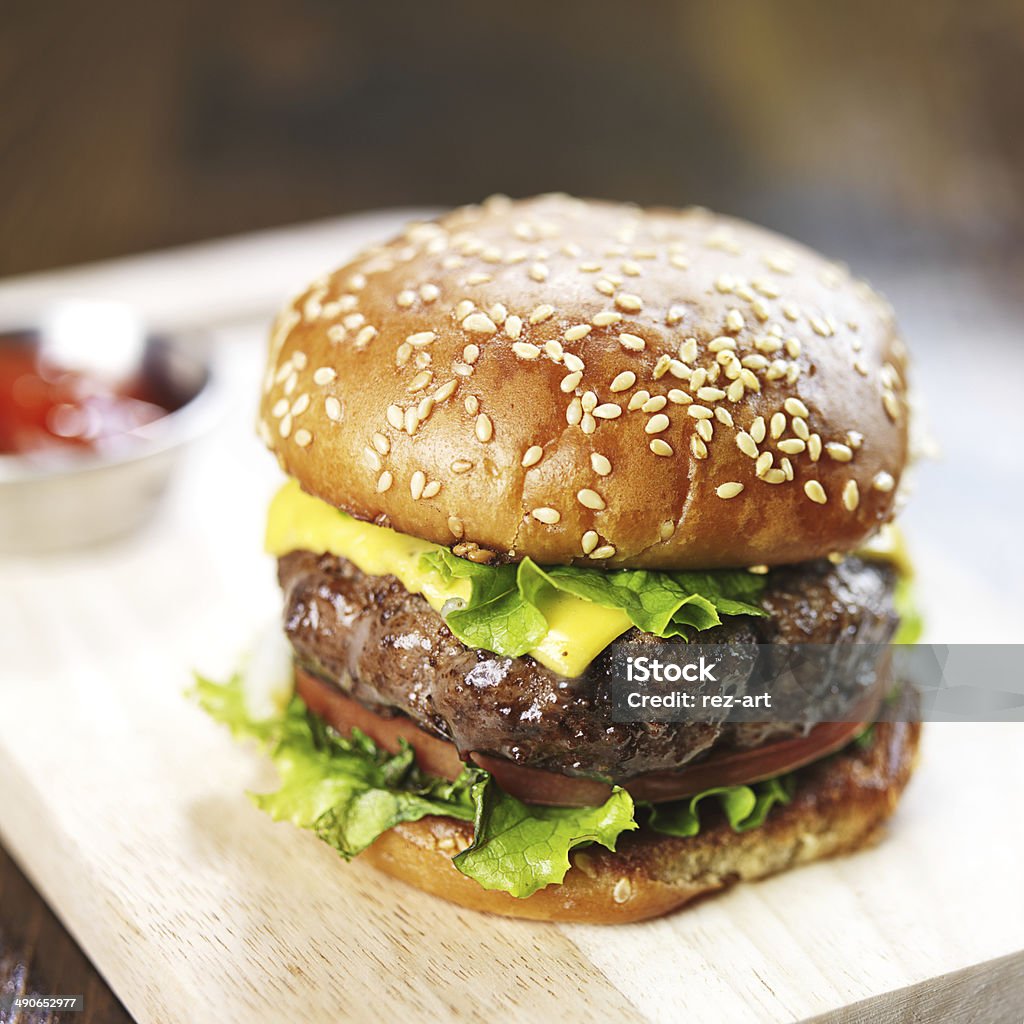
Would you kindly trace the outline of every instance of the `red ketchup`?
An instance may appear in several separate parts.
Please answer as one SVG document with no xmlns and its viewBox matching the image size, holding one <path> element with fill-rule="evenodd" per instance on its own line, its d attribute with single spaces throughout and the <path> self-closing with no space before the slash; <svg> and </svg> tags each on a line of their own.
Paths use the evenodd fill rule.
<svg viewBox="0 0 1024 1024">
<path fill-rule="evenodd" d="M 56 454 L 62 450 L 86 452 L 102 450 L 127 434 L 166 415 L 169 411 L 138 379 L 114 382 L 79 371 L 52 365 L 39 359 L 32 345 L 0 345 L 0 454 Z"/>
</svg>

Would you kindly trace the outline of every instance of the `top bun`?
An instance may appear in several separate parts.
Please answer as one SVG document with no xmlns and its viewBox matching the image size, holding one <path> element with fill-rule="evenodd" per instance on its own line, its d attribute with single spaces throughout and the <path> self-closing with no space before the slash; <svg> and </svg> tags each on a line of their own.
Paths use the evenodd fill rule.
<svg viewBox="0 0 1024 1024">
<path fill-rule="evenodd" d="M 854 549 L 892 515 L 895 490 L 907 458 L 906 356 L 887 303 L 842 267 L 772 232 L 700 209 L 658 210 L 551 195 L 516 202 L 500 196 L 420 224 L 316 281 L 283 311 L 274 328 L 261 406 L 260 433 L 283 467 L 311 493 L 356 516 L 444 545 L 477 560 L 530 556 L 541 563 L 682 569 L 784 564 Z"/>
</svg>

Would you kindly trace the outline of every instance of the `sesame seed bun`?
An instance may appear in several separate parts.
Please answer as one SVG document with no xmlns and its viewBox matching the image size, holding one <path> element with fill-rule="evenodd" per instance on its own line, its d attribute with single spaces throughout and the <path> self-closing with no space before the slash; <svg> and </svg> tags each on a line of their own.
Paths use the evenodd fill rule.
<svg viewBox="0 0 1024 1024">
<path fill-rule="evenodd" d="M 518 202 L 499 197 L 418 225 L 317 281 L 284 310 L 274 328 L 260 414 L 260 432 L 287 472 L 312 493 L 347 512 L 441 544 L 473 558 L 530 556 L 542 563 L 685 569 L 784 564 L 855 548 L 892 514 L 895 491 L 907 457 L 906 356 L 887 303 L 843 268 L 774 233 L 699 209 L 672 211 L 546 196 Z"/>
<path fill-rule="evenodd" d="M 454 868 L 450 859 L 472 841 L 473 824 L 437 816 L 399 825 L 384 834 L 359 857 L 379 869 L 421 889 L 467 907 L 507 916 L 544 920 L 606 924 L 637 921 L 665 914 L 703 895 L 739 882 L 759 879 L 791 867 L 862 848 L 880 839 L 883 824 L 895 807 L 916 763 L 920 723 L 878 722 L 872 744 L 865 750 L 854 744 L 841 753 L 798 772 L 796 795 L 789 805 L 773 809 L 763 826 L 745 833 L 734 833 L 724 820 L 703 829 L 696 837 L 681 839 L 645 831 L 621 836 L 615 853 L 596 846 L 572 854 L 573 865 L 562 884 L 550 886 L 522 900 L 503 892 L 486 890 Z"/>
</svg>

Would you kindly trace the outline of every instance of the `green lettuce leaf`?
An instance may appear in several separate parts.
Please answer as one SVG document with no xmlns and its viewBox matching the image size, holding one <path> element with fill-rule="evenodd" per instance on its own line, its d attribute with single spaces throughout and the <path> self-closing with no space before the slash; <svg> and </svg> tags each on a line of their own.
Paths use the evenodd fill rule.
<svg viewBox="0 0 1024 1024">
<path fill-rule="evenodd" d="M 197 680 L 196 694 L 202 707 L 214 718 L 228 725 L 236 737 L 255 739 L 268 750 L 281 779 L 280 789 L 268 794 L 250 794 L 255 803 L 277 820 L 286 820 L 315 832 L 348 860 L 363 850 L 380 834 L 397 824 L 435 814 L 470 821 L 476 816 L 471 790 L 480 773 L 467 767 L 454 783 L 424 774 L 416 767 L 412 748 L 405 744 L 394 756 L 378 748 L 369 738 L 354 729 L 352 738 L 343 738 L 307 712 L 300 699 L 293 697 L 282 717 L 256 722 L 246 714 L 241 676 L 236 676 L 223 686 L 201 678 Z"/>
<path fill-rule="evenodd" d="M 686 800 L 651 806 L 648 825 L 657 832 L 679 837 L 692 837 L 700 832 L 699 806 L 708 798 L 715 796 L 733 831 L 741 833 L 761 826 L 775 804 L 788 804 L 792 798 L 794 789 L 794 777 L 787 775 L 752 784 L 711 788 Z"/>
<path fill-rule="evenodd" d="M 900 622 L 892 642 L 896 644 L 914 644 L 919 641 L 924 629 L 924 622 L 918 606 L 912 577 L 905 573 L 899 573 L 893 594 L 894 606 L 900 618 Z"/>
<path fill-rule="evenodd" d="M 453 602 L 444 611 L 445 621 L 454 634 L 469 646 L 483 648 L 508 657 L 519 657 L 535 647 L 548 629 L 543 610 L 546 597 L 557 590 L 601 606 L 622 610 L 637 628 L 661 637 L 685 636 L 720 625 L 722 615 L 767 615 L 756 602 L 764 586 L 764 578 L 739 569 L 700 573 L 673 573 L 642 570 L 604 570 L 564 566 L 541 567 L 527 557 L 516 565 L 491 566 L 475 564 L 443 550 L 422 555 L 424 565 L 446 580 L 470 579 L 471 595 L 467 602 Z"/>
<path fill-rule="evenodd" d="M 624 789 L 616 788 L 605 803 L 597 807 L 550 807 L 526 804 L 504 793 L 489 778 L 473 785 L 477 811 L 473 844 L 454 858 L 455 866 L 463 873 L 475 879 L 483 888 L 507 891 L 516 897 L 525 897 L 550 884 L 561 882 L 570 867 L 569 854 L 575 847 L 597 843 L 613 851 L 619 834 L 637 828 L 632 798 Z"/>
<path fill-rule="evenodd" d="M 239 673 L 223 685 L 198 676 L 193 693 L 203 708 L 238 738 L 255 740 L 266 750 L 278 770 L 281 785 L 274 792 L 250 795 L 256 804 L 276 820 L 286 820 L 313 832 L 349 860 L 389 828 L 433 814 L 474 822 L 473 844 L 454 858 L 454 867 L 487 889 L 498 889 L 521 898 L 564 879 L 573 849 L 595 843 L 614 851 L 619 835 L 638 828 L 635 805 L 627 792 L 617 787 L 603 805 L 583 808 L 549 807 L 525 804 L 502 791 L 489 773 L 468 765 L 454 782 L 423 773 L 416 765 L 413 749 L 405 743 L 395 755 L 383 750 L 356 729 L 350 738 L 342 737 L 309 712 L 294 696 L 283 713 L 268 719 L 253 719 L 246 709 L 243 677 Z M 716 796 L 732 828 L 739 832 L 760 826 L 775 804 L 788 802 L 792 794 L 792 776 L 752 785 L 713 789 L 684 801 L 645 807 L 648 826 L 669 835 L 692 836 L 700 832 L 699 803 Z"/>
</svg>

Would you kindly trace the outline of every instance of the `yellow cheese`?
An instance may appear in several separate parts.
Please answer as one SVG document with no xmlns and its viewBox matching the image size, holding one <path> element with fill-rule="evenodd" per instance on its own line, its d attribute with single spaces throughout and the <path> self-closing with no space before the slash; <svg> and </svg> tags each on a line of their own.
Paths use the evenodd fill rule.
<svg viewBox="0 0 1024 1024">
<path fill-rule="evenodd" d="M 908 578 L 913 577 L 913 569 L 910 557 L 902 531 L 894 523 L 887 523 L 854 553 L 858 556 L 870 561 L 889 562 L 901 576 Z"/>
<path fill-rule="evenodd" d="M 270 505 L 265 542 L 267 551 L 276 558 L 296 549 L 332 554 L 347 559 L 369 576 L 394 575 L 409 592 L 421 594 L 438 612 L 451 598 L 468 599 L 470 592 L 469 580 L 446 581 L 434 571 L 421 565 L 422 554 L 440 550 L 440 546 L 354 519 L 326 503 L 303 492 L 295 481 L 288 481 L 278 492 Z M 577 677 L 604 648 L 632 626 L 628 616 L 620 610 L 607 608 L 554 590 L 545 598 L 541 609 L 548 623 L 548 632 L 529 654 L 538 662 L 565 677 Z"/>
</svg>

